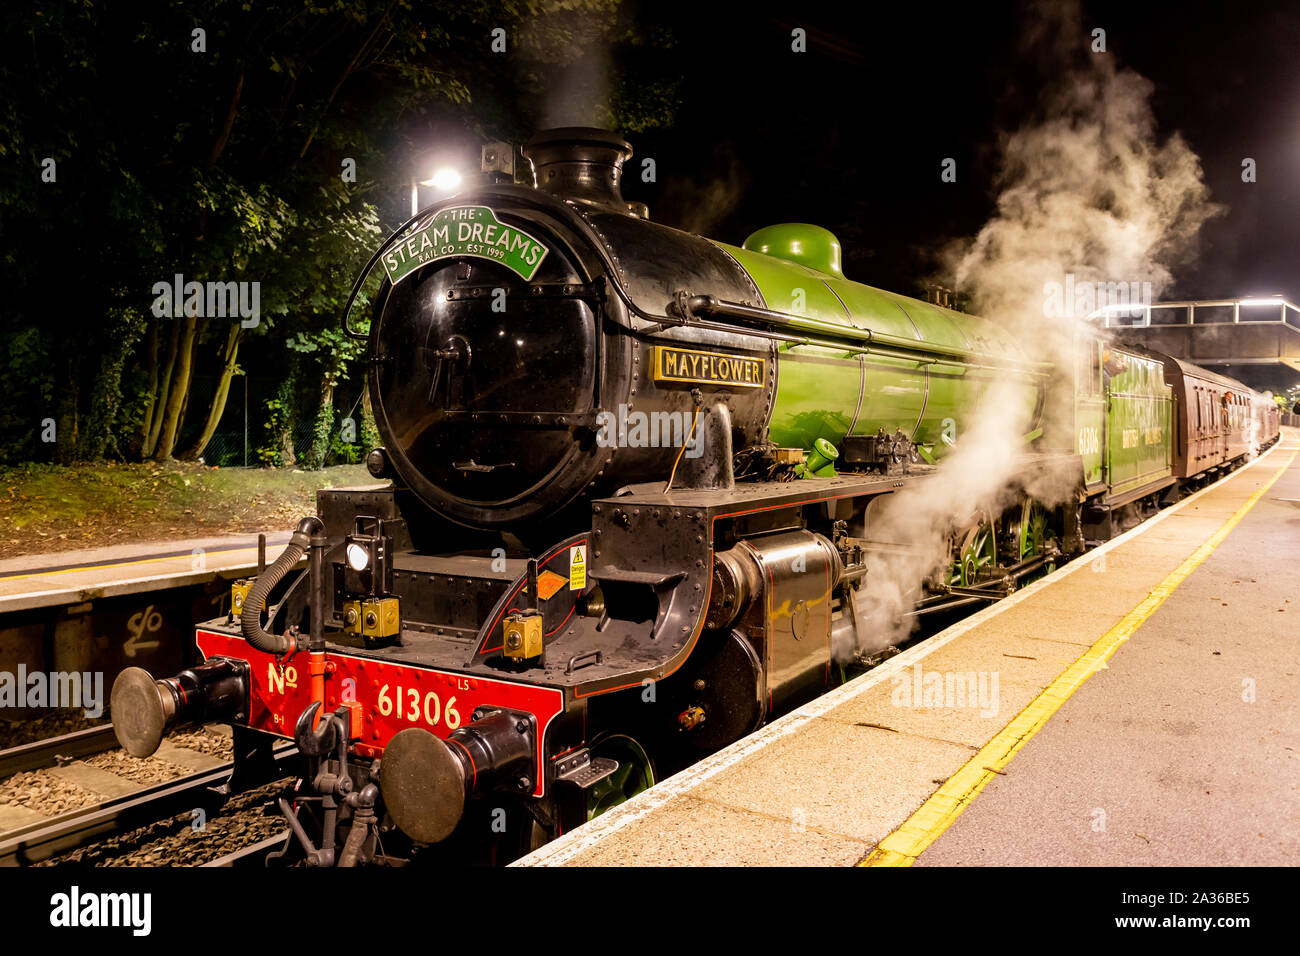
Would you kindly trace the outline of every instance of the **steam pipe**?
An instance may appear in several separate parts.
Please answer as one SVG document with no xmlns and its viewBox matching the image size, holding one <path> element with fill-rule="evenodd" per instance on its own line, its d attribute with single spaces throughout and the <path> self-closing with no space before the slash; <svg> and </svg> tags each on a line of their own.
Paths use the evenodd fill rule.
<svg viewBox="0 0 1300 956">
<path fill-rule="evenodd" d="M 690 295 L 682 293 L 678 299 L 678 309 L 688 321 L 696 312 L 706 315 L 720 315 L 741 321 L 768 325 L 800 332 L 810 331 L 860 345 L 870 352 L 887 350 L 891 354 L 924 361 L 949 361 L 959 364 L 968 364 L 972 358 L 1003 368 L 1010 367 L 1034 372 L 1047 367 L 1042 363 L 1022 363 L 933 343 L 923 343 L 866 329 L 853 329 L 805 317 L 796 316 L 719 299 L 711 295 Z"/>
<path fill-rule="evenodd" d="M 324 533 L 324 523 L 316 516 L 310 516 L 302 519 L 283 552 L 264 573 L 258 576 L 247 596 L 241 614 L 241 632 L 252 647 L 267 653 L 282 655 L 291 653 L 297 646 L 290 635 L 276 635 L 263 629 L 261 619 L 267 598 L 273 589 L 297 563 L 309 546 L 313 544 L 312 537 Z M 317 547 L 313 563 L 312 599 L 315 604 L 317 588 L 321 586 L 320 556 L 322 549 Z M 312 608 L 312 640 L 314 644 L 321 639 L 319 630 L 322 626 L 318 605 Z"/>
</svg>

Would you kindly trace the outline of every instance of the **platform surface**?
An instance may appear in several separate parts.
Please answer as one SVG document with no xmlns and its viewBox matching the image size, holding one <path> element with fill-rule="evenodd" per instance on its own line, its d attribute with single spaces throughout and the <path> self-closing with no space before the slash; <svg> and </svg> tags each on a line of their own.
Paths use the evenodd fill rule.
<svg viewBox="0 0 1300 956">
<path fill-rule="evenodd" d="M 219 575 L 233 578 L 257 568 L 257 535 L 227 535 L 204 538 L 131 544 L 63 553 L 30 555 L 0 560 L 0 613 L 83 602 L 89 600 L 206 582 Z M 277 559 L 291 535 L 287 532 L 267 535 L 267 562 Z"/>
<path fill-rule="evenodd" d="M 516 865 L 1055 865 L 1296 865 L 1300 855 L 1300 436 L 1286 428 L 1282 442 L 1252 463 L 1040 581 L 965 620 L 520 860 Z"/>
</svg>

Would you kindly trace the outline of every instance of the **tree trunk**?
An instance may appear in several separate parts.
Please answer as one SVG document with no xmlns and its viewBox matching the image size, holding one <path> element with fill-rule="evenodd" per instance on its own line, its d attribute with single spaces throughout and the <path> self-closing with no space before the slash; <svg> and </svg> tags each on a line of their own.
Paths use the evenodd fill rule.
<svg viewBox="0 0 1300 956">
<path fill-rule="evenodd" d="M 187 316 L 177 322 L 181 324 L 175 366 L 173 371 L 157 443 L 153 456 L 155 460 L 164 461 L 171 457 L 178 436 L 184 403 L 188 393 L 192 368 L 193 349 L 198 319 Z"/>
<path fill-rule="evenodd" d="M 334 416 L 333 403 L 333 395 L 337 380 L 336 374 L 329 370 L 322 378 L 320 393 L 320 406 L 314 421 L 311 449 L 305 457 L 305 466 L 312 469 L 324 468 L 333 435 Z"/>
<path fill-rule="evenodd" d="M 243 327 L 236 322 L 231 324 L 223 354 L 223 360 L 216 389 L 208 409 L 207 417 L 195 442 L 177 457 L 183 460 L 194 460 L 201 456 L 214 434 L 221 420 L 227 400 L 230 386 L 237 363 L 238 348 L 242 337 Z"/>
<path fill-rule="evenodd" d="M 192 345 L 190 359 L 190 374 L 186 384 L 177 421 L 175 443 L 179 442 L 182 435 L 188 409 L 188 405 L 192 392 L 194 372 L 198 365 L 200 345 L 208 320 L 204 319 L 197 323 L 198 327 Z"/>
<path fill-rule="evenodd" d="M 146 454 L 144 450 L 149 440 L 156 405 L 159 380 L 159 338 L 158 323 L 156 319 L 151 323 L 149 336 L 146 347 L 145 362 L 148 375 L 148 383 L 146 389 L 146 400 L 139 432 L 133 444 L 133 453 L 142 456 Z"/>
<path fill-rule="evenodd" d="M 362 411 L 362 419 L 360 427 L 360 437 L 363 458 L 372 450 L 381 446 L 382 442 L 375 421 L 368 383 L 363 382 Z"/>
<path fill-rule="evenodd" d="M 294 434 L 296 430 L 296 418 L 294 402 L 299 361 L 296 353 L 289 353 L 283 366 L 283 375 L 273 400 L 268 406 L 271 413 L 265 425 L 268 432 L 267 443 L 259 451 L 259 457 L 264 463 L 281 467 L 291 467 L 295 465 Z"/>
<path fill-rule="evenodd" d="M 66 358 L 66 380 L 61 390 L 56 423 L 54 458 L 59 464 L 67 464 L 75 460 L 76 451 L 79 443 L 78 412 L 79 399 L 77 365 L 73 353 L 69 352 Z"/>
<path fill-rule="evenodd" d="M 166 407 L 170 398 L 170 387 L 179 350 L 179 340 L 181 324 L 179 320 L 172 319 L 166 364 L 163 370 L 159 392 L 155 403 L 155 408 L 142 451 L 142 459 L 152 458 L 158 443 Z"/>
</svg>

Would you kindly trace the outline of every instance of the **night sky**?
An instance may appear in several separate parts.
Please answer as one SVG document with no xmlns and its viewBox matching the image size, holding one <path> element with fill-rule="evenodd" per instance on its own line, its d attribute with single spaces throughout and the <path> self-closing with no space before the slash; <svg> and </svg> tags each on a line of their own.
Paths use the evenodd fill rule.
<svg viewBox="0 0 1300 956">
<path fill-rule="evenodd" d="M 822 7 L 813 4 L 677 6 L 644 2 L 641 16 L 677 25 L 684 44 L 670 58 L 683 83 L 683 106 L 670 133 L 630 137 L 639 155 L 657 158 L 658 183 L 627 182 L 626 197 L 649 202 L 652 217 L 677 225 L 700 225 L 717 238 L 738 243 L 753 229 L 777 221 L 804 220 L 826 225 L 842 238 L 848 277 L 913 294 L 937 267 L 936 252 L 946 240 L 974 234 L 993 211 L 1000 134 L 1023 123 L 1045 78 L 1061 67 L 1046 49 L 1025 41 L 1025 8 L 1015 3 L 940 5 L 925 3 Z M 1158 139 L 1179 130 L 1200 157 L 1211 198 L 1228 209 L 1207 226 L 1193 263 L 1178 270 L 1165 299 L 1286 293 L 1293 301 L 1300 297 L 1296 261 L 1300 235 L 1300 4 L 1234 3 L 1217 4 L 1093 2 L 1082 6 L 1083 46 L 1093 26 L 1107 30 L 1107 54 L 1152 80 Z M 790 29 L 808 29 L 808 53 L 790 54 Z M 957 159 L 957 183 L 940 182 L 940 162 L 945 156 Z M 1242 183 L 1242 158 L 1257 160 L 1257 183 Z M 702 201 L 719 205 L 716 215 L 699 215 Z"/>
</svg>

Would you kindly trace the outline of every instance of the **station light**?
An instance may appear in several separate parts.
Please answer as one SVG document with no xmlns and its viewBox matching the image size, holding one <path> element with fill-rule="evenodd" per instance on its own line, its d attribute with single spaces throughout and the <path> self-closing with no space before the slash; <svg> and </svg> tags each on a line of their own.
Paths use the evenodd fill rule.
<svg viewBox="0 0 1300 956">
<path fill-rule="evenodd" d="M 437 170 L 431 178 L 421 182 L 421 185 L 430 186 L 442 191 L 449 192 L 453 191 L 460 186 L 462 179 L 461 175 L 456 169 L 445 167 Z"/>
<path fill-rule="evenodd" d="M 1276 307 L 1283 304 L 1282 298 L 1279 296 L 1270 298 L 1260 297 L 1254 297 L 1241 299 L 1238 304 L 1242 306 L 1272 306 Z"/>
</svg>

